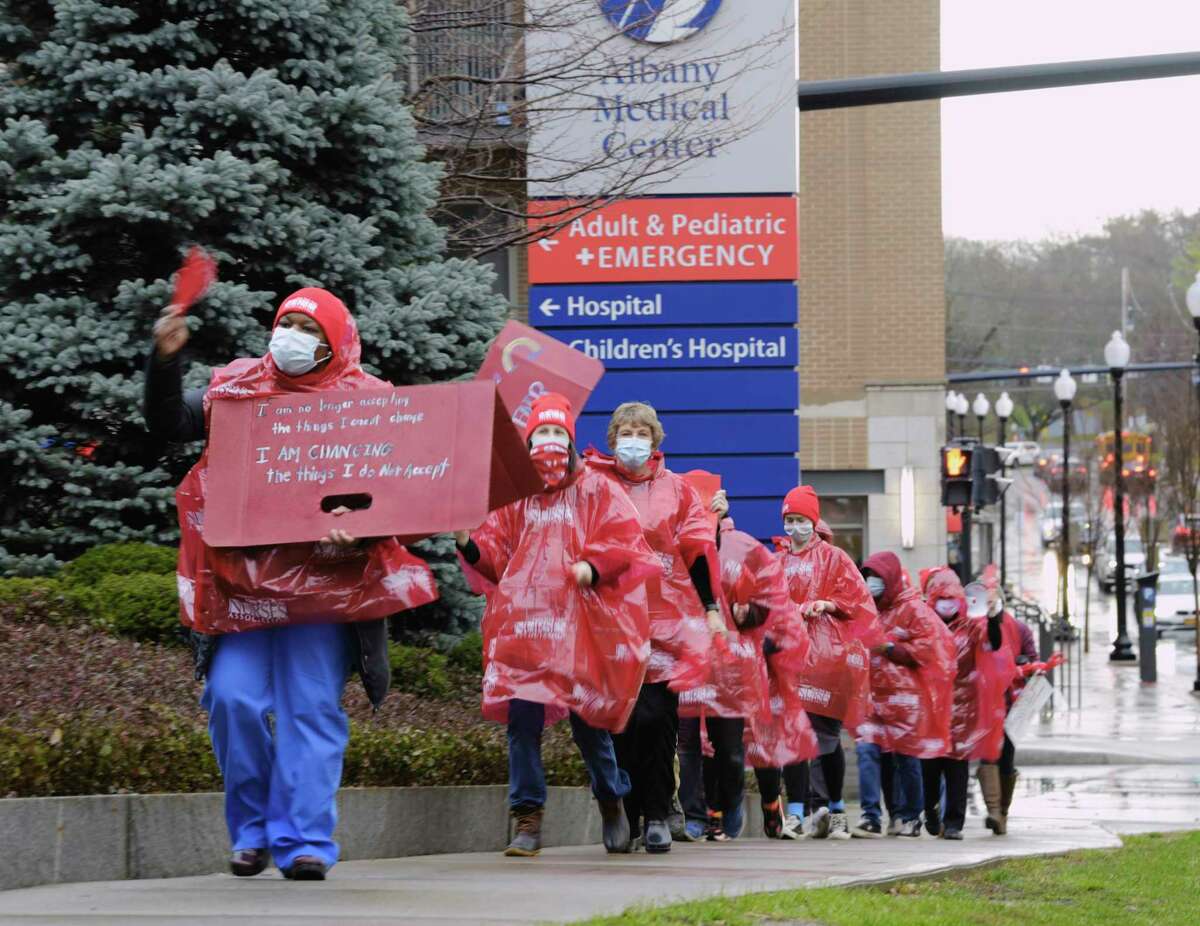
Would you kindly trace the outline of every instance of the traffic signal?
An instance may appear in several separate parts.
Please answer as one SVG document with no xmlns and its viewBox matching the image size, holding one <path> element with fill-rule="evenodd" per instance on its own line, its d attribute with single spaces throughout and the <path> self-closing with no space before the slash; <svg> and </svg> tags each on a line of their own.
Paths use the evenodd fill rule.
<svg viewBox="0 0 1200 926">
<path fill-rule="evenodd" d="M 998 503 L 1001 495 L 1001 484 L 993 476 L 1000 474 L 1002 468 L 1000 452 L 994 447 L 983 446 L 975 448 L 972 461 L 973 491 L 973 505 L 978 508 Z"/>
<path fill-rule="evenodd" d="M 973 447 L 956 444 L 945 445 L 941 450 L 942 484 L 942 505 L 946 507 L 963 507 L 972 505 Z"/>
</svg>

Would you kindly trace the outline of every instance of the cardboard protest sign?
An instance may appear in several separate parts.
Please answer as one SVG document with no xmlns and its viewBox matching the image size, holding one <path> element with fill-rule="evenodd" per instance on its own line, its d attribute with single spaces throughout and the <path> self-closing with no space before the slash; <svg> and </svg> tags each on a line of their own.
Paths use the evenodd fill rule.
<svg viewBox="0 0 1200 926">
<path fill-rule="evenodd" d="M 523 432 L 533 400 L 547 392 L 557 392 L 569 399 L 575 414 L 579 414 L 604 372 L 604 364 L 568 346 L 548 335 L 515 321 L 509 321 L 492 344 L 476 379 L 493 381 L 516 428 Z"/>
<path fill-rule="evenodd" d="M 692 470 L 682 474 L 683 478 L 697 491 L 702 505 L 710 522 L 715 530 L 719 521 L 717 514 L 710 509 L 716 493 L 721 490 L 721 476 L 702 470 Z"/>
<path fill-rule="evenodd" d="M 213 402 L 204 539 L 212 547 L 246 547 L 317 541 L 335 527 L 358 537 L 398 536 L 404 542 L 481 524 L 489 512 L 543 488 L 519 435 L 506 423 L 508 416 L 491 382 L 472 382 L 387 389 L 282 394 L 244 399 L 218 399 Z M 342 505 L 352 510 L 338 517 L 330 513 Z"/>
</svg>

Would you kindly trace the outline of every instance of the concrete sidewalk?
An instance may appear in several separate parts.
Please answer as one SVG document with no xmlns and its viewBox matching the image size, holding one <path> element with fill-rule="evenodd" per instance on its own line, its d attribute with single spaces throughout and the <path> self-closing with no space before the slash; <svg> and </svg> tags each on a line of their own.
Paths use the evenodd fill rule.
<svg viewBox="0 0 1200 926">
<path fill-rule="evenodd" d="M 736 842 L 679 845 L 667 856 L 606 856 L 599 847 L 551 849 L 535 860 L 508 859 L 495 852 L 341 863 L 323 885 L 284 882 L 274 870 L 252 880 L 220 875 L 172 879 L 52 885 L 0 893 L 0 922 L 6 926 L 132 924 L 215 924 L 244 919 L 261 926 L 292 924 L 453 924 L 566 922 L 648 905 L 712 896 L 897 879 L 981 864 L 1004 858 L 1119 846 L 1118 833 L 1200 828 L 1200 766 L 1025 769 L 1007 838 L 995 837 L 983 829 L 974 793 L 964 842 L 952 843 L 930 838 L 785 843 L 753 838 Z"/>
</svg>

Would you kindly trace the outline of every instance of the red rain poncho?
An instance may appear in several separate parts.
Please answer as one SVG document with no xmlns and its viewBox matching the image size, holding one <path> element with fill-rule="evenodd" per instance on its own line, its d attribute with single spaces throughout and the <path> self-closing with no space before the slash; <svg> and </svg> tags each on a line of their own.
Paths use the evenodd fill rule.
<svg viewBox="0 0 1200 926">
<path fill-rule="evenodd" d="M 709 563 L 714 595 L 719 595 L 719 564 L 709 512 L 705 511 L 694 488 L 680 476 L 666 468 L 662 453 L 653 454 L 645 477 L 631 476 L 611 457 L 590 448 L 585 454 L 588 466 L 626 494 L 637 509 L 645 539 L 662 564 L 662 573 L 646 581 L 646 592 L 650 618 L 651 653 L 645 683 L 668 682 L 673 691 L 684 691 L 706 681 L 712 643 L 702 604 L 689 575 L 689 568 L 701 557 Z"/>
<path fill-rule="evenodd" d="M 730 610 L 734 605 L 750 605 L 766 615 L 761 623 L 752 628 L 740 631 L 741 638 L 752 643 L 759 687 L 755 712 L 740 714 L 748 720 L 744 737 L 747 764 L 761 768 L 778 768 L 816 757 L 819 752 L 817 739 L 797 694 L 799 670 L 803 667 L 808 651 L 808 639 L 805 625 L 788 593 L 781 562 L 752 536 L 736 529 L 731 518 L 721 523 L 719 552 L 722 568 L 722 597 Z M 763 646 L 768 636 L 778 649 L 771 657 L 763 657 Z"/>
<path fill-rule="evenodd" d="M 844 551 L 816 537 L 798 553 L 791 551 L 789 538 L 775 538 L 792 601 L 798 605 L 819 600 L 832 601 L 836 611 L 804 618 L 810 648 L 797 693 L 805 710 L 818 715 L 839 719 L 851 726 L 862 714 L 869 694 L 868 647 L 882 640 L 874 602 L 857 568 Z"/>
<path fill-rule="evenodd" d="M 1005 647 L 998 654 L 988 644 L 987 617 L 967 617 L 966 597 L 959 579 L 951 569 L 944 567 L 933 571 L 924 578 L 927 601 L 932 609 L 939 600 L 955 600 L 960 604 L 958 615 L 947 625 L 955 644 L 956 662 L 951 719 L 951 743 L 946 755 L 957 760 L 983 759 L 991 761 L 999 755 L 1003 746 L 1005 707 L 1005 693 L 1015 672 L 1015 663 Z"/>
<path fill-rule="evenodd" d="M 515 502 L 491 514 L 483 526 L 471 535 L 481 554 L 473 569 L 491 585 L 482 626 L 484 641 L 483 713 L 488 720 L 506 721 L 508 701 L 515 698 L 546 704 L 552 709 L 547 719 L 571 710 L 591 726 L 616 732 L 623 729 L 636 703 L 650 650 L 645 587 L 660 573 L 659 562 L 643 538 L 636 510 L 622 491 L 601 475 L 582 466 L 564 486 Z M 579 588 L 569 570 L 579 560 L 592 564 L 600 579 L 593 588 Z"/>
<path fill-rule="evenodd" d="M 344 622 L 381 618 L 437 599 L 438 595 L 432 573 L 425 562 L 407 551 L 395 538 L 380 538 L 348 551 L 321 543 L 298 543 L 265 548 L 211 548 L 203 542 L 202 530 L 208 481 L 208 445 L 175 492 L 181 535 L 178 569 L 181 622 L 201 633 L 218 634 L 293 624 Z M 356 325 L 343 303 L 322 289 L 303 289 L 284 300 L 275 317 L 276 325 L 282 316 L 299 310 L 320 322 L 334 354 L 331 360 L 311 373 L 292 377 L 278 371 L 270 354 L 258 359 L 241 359 L 214 371 L 204 399 L 206 430 L 210 424 L 212 401 L 239 401 L 267 395 L 378 388 L 391 385 L 366 373 L 360 365 L 361 347 Z"/>
<path fill-rule="evenodd" d="M 888 551 L 870 556 L 862 566 L 885 581 L 884 594 L 876 600 L 880 623 L 888 643 L 894 644 L 896 660 L 885 654 L 871 655 L 870 703 L 865 717 L 852 732 L 858 741 L 877 744 L 883 751 L 920 758 L 935 758 L 948 752 L 950 741 L 950 718 L 956 654 L 954 640 L 941 619 L 922 599 L 905 575 L 898 558 Z"/>
<path fill-rule="evenodd" d="M 767 576 L 765 585 L 761 585 L 760 563 L 755 560 L 755 547 L 767 561 L 773 560 L 755 539 L 735 529 L 732 520 L 726 519 L 720 526 L 719 556 L 721 567 L 721 588 L 714 590 L 719 599 L 727 631 L 726 636 L 714 638 L 709 678 L 702 685 L 680 692 L 679 711 L 681 716 L 708 715 L 751 719 L 767 709 L 767 668 L 762 652 L 762 639 L 765 633 L 765 624 L 741 631 L 733 617 L 732 609 L 735 604 L 754 604 L 765 613 L 769 624 L 782 604 L 791 605 L 781 584 L 781 572 L 776 565 L 774 572 L 779 574 L 781 599 L 772 604 L 773 592 Z"/>
</svg>

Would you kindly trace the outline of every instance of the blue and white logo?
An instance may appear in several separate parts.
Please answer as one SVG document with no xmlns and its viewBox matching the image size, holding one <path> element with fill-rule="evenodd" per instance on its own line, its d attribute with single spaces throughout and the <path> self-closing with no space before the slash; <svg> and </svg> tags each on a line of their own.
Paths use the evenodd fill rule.
<svg viewBox="0 0 1200 926">
<path fill-rule="evenodd" d="M 633 39 L 651 44 L 671 44 L 688 38 L 707 27 L 721 5 L 722 0 L 600 0 L 600 6 L 607 19 L 617 28 Z"/>
</svg>

